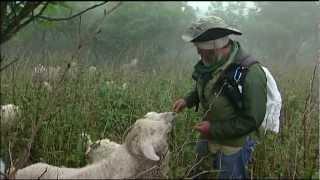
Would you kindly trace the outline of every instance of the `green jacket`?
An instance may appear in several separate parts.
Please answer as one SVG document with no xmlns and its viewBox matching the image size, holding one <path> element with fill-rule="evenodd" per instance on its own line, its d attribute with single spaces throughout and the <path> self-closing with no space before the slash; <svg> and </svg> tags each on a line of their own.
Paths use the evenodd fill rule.
<svg viewBox="0 0 320 180">
<path fill-rule="evenodd" d="M 218 92 L 221 88 L 221 83 L 216 83 L 213 87 L 209 87 L 208 78 L 203 76 L 192 77 L 196 81 L 195 86 L 192 91 L 187 94 L 184 98 L 187 103 L 187 107 L 190 108 L 200 103 L 203 113 L 207 110 L 212 102 L 211 110 L 212 116 L 210 119 L 210 124 L 211 142 L 224 145 L 233 146 L 239 146 L 243 145 L 246 136 L 255 132 L 259 132 L 259 128 L 264 118 L 266 109 L 267 93 L 267 82 L 265 74 L 261 67 L 258 63 L 251 66 L 248 71 L 243 86 L 243 109 L 237 109 L 232 103 L 224 94 L 214 97 L 214 94 Z M 234 41 L 233 46 L 236 42 L 239 50 L 231 49 L 235 53 L 234 57 L 230 56 L 226 62 L 231 63 L 237 63 L 247 55 L 240 46 L 238 42 Z M 213 69 L 213 76 L 211 79 L 218 75 Z M 200 60 L 195 67 L 201 63 Z"/>
</svg>

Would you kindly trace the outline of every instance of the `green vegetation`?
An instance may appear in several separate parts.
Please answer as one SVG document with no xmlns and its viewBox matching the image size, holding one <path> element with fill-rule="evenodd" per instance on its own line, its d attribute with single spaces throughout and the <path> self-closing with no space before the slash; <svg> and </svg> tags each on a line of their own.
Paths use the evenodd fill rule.
<svg viewBox="0 0 320 180">
<path fill-rule="evenodd" d="M 123 74 L 113 69 L 106 67 L 99 68 L 99 75 L 91 79 L 85 72 L 79 76 L 77 80 L 64 82 L 53 92 L 49 93 L 44 89 L 39 89 L 30 85 L 30 75 L 31 68 L 26 65 L 24 70 L 12 72 L 19 67 L 13 66 L 3 73 L 1 81 L 2 103 L 14 103 L 22 107 L 23 116 L 19 119 L 19 123 L 10 132 L 1 132 L 1 156 L 8 158 L 8 146 L 10 142 L 12 159 L 20 158 L 38 124 L 42 124 L 36 135 L 31 151 L 30 162 L 44 161 L 54 165 L 78 167 L 86 164 L 84 155 L 85 149 L 83 145 L 84 141 L 80 136 L 81 131 L 88 132 L 94 140 L 106 137 L 120 143 L 125 130 L 137 119 L 150 111 L 170 111 L 173 101 L 183 95 L 193 83 L 186 74 L 191 74 L 191 67 L 174 62 L 162 66 L 162 70 L 155 73 L 149 72 L 140 72 L 133 74 Z M 257 146 L 254 162 L 251 166 L 254 177 L 304 177 L 309 178 L 317 169 L 319 124 L 317 117 L 316 104 L 306 107 L 312 112 L 304 118 L 306 96 L 309 92 L 309 80 L 312 74 L 312 69 L 295 69 L 294 73 L 300 77 L 292 83 L 289 75 L 285 76 L 279 76 L 279 83 L 284 100 L 282 129 L 280 135 L 267 134 L 266 138 Z M 191 128 L 201 117 L 191 109 L 179 114 L 174 130 L 171 134 L 170 146 L 172 153 L 170 177 L 183 177 L 187 169 L 193 165 L 194 155 L 193 148 L 197 135 Z M 123 83 L 127 83 L 127 89 L 122 87 Z M 113 84 L 107 83 L 113 80 Z"/>
<path fill-rule="evenodd" d="M 19 61 L 1 72 L 1 105 L 11 103 L 21 106 L 22 116 L 14 128 L 1 133 L 1 143 L 0 156 L 8 162 L 13 161 L 24 164 L 23 159 L 27 157 L 27 164 L 42 161 L 59 166 L 79 167 L 86 164 L 84 154 L 85 150 L 84 141 L 79 134 L 84 131 L 91 135 L 93 140 L 107 137 L 114 141 L 121 143 L 123 134 L 134 121 L 150 111 L 171 111 L 172 103 L 189 91 L 193 83 L 191 77 L 192 68 L 196 61 L 196 50 L 181 40 L 180 35 L 184 29 L 195 17 L 196 11 L 182 2 L 126 2 L 100 23 L 101 31 L 86 43 L 82 44 L 80 40 L 85 34 L 90 34 L 90 28 L 103 14 L 103 9 L 99 9 L 86 15 L 64 22 L 48 22 L 44 21 L 32 23 L 1 47 L 2 56 L 1 67 L 18 57 Z M 317 178 L 319 167 L 319 68 L 313 75 L 313 69 L 316 61 L 317 35 L 316 18 L 319 14 L 319 4 L 314 2 L 281 2 L 281 6 L 274 2 L 255 3 L 259 10 L 251 9 L 247 14 L 241 11 L 237 15 L 233 9 L 243 9 L 243 2 L 233 3 L 222 12 L 222 4 L 214 1 L 208 14 L 218 14 L 226 18 L 227 23 L 238 24 L 243 33 L 239 41 L 264 64 L 268 67 L 277 80 L 283 99 L 283 109 L 281 131 L 278 135 L 267 133 L 254 152 L 254 161 L 249 167 L 253 177 L 264 177 Z M 200 115 L 191 108 L 178 115 L 170 140 L 170 149 L 172 153 L 170 164 L 170 178 L 183 178 L 187 170 L 194 165 L 194 142 L 199 135 L 192 130 L 193 125 L 200 120 Z M 36 63 L 65 66 L 72 61 L 77 61 L 84 69 L 91 65 L 97 65 L 98 75 L 91 78 L 84 70 L 75 80 L 66 80 L 55 86 L 53 92 L 31 85 L 31 72 Z M 121 64 L 131 61 L 134 57 L 139 59 L 139 68 L 131 72 L 123 72 L 118 68 Z M 70 7 L 75 11 L 82 8 L 70 5 L 63 9 L 49 7 L 46 16 L 65 15 Z M 29 156 L 26 152 L 29 142 L 32 146 Z M 127 83 L 127 88 L 123 88 L 123 83 Z M 83 45 L 81 49 L 77 49 L 79 45 Z"/>
</svg>

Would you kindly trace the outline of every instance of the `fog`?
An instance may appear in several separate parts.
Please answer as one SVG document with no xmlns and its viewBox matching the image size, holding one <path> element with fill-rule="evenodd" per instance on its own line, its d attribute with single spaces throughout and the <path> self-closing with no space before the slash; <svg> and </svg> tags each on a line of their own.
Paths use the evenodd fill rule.
<svg viewBox="0 0 320 180">
<path fill-rule="evenodd" d="M 257 56 L 259 60 L 267 65 L 285 65 L 289 64 L 304 65 L 312 65 L 316 62 L 319 45 L 319 2 L 206 2 L 207 11 L 204 11 L 205 7 L 197 8 L 195 2 L 125 2 L 109 14 L 110 9 L 118 2 L 112 2 L 89 11 L 81 16 L 67 21 L 54 21 L 38 20 L 31 23 L 1 48 L 2 54 L 8 59 L 19 56 L 27 57 L 42 62 L 45 54 L 71 56 L 75 52 L 81 60 L 89 64 L 113 63 L 120 64 L 129 62 L 132 58 L 139 58 L 145 66 L 156 65 L 170 59 L 179 62 L 194 62 L 197 58 L 196 52 L 192 45 L 182 41 L 181 34 L 194 20 L 202 16 L 211 15 L 217 15 L 224 18 L 226 22 L 236 27 L 243 32 L 242 36 L 231 37 L 240 42 L 247 51 Z M 98 2 L 65 2 L 66 6 L 53 6 L 47 9 L 44 15 L 52 17 L 65 17 L 80 11 Z"/>
<path fill-rule="evenodd" d="M 299 178 L 308 179 L 319 177 L 319 80 L 320 46 L 320 2 L 305 2 L 251 2 L 250 7 L 247 2 L 233 2 L 211 1 L 203 8 L 197 8 L 184 1 L 160 2 L 146 2 L 142 1 L 130 2 L 108 2 L 98 7 L 84 11 L 91 6 L 102 2 L 52 2 L 42 1 L 42 6 L 48 3 L 41 19 L 39 16 L 15 33 L 7 33 L 10 26 L 15 28 L 17 16 L 10 6 L 21 10 L 35 3 L 24 1 L 1 1 L 1 8 L 1 26 L 0 89 L 0 105 L 13 104 L 18 105 L 22 114 L 16 121 L 12 121 L 12 128 L 1 129 L 0 160 L 4 159 L 7 165 L 14 165 L 18 169 L 32 163 L 41 162 L 68 167 L 82 167 L 87 164 L 85 157 L 84 138 L 80 137 L 81 132 L 88 132 L 96 140 L 107 137 L 116 142 L 122 142 L 133 122 L 148 112 L 170 112 L 175 101 L 187 94 L 195 83 L 192 78 L 193 67 L 199 59 L 196 49 L 192 43 L 184 42 L 181 37 L 184 31 L 198 18 L 209 15 L 221 16 L 228 23 L 242 32 L 241 36 L 230 35 L 232 39 L 239 42 L 242 48 L 253 56 L 273 74 L 281 94 L 282 102 L 280 121 L 280 130 L 279 134 L 266 133 L 254 152 L 255 156 L 249 170 L 253 178 L 258 177 Z M 197 112 L 192 107 L 179 114 L 170 141 L 170 179 L 192 178 L 188 174 L 196 167 L 194 145 L 199 134 L 191 128 L 202 119 L 201 109 Z M 212 161 L 208 173 L 216 174 L 216 170 L 211 171 Z M 229 102 L 216 105 L 224 107 Z M 56 20 L 61 18 L 69 20 Z"/>
</svg>

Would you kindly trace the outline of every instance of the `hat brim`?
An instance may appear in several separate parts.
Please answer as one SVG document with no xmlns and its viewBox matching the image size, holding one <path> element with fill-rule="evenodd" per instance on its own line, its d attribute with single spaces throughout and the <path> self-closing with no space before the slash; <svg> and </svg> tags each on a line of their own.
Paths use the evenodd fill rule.
<svg viewBox="0 0 320 180">
<path fill-rule="evenodd" d="M 213 28 L 206 31 L 198 36 L 193 38 L 194 39 L 190 38 L 188 39 L 190 43 L 191 42 L 200 42 L 213 40 L 218 39 L 231 34 L 240 35 L 242 35 L 243 34 L 239 31 L 235 29 L 231 28 Z"/>
</svg>

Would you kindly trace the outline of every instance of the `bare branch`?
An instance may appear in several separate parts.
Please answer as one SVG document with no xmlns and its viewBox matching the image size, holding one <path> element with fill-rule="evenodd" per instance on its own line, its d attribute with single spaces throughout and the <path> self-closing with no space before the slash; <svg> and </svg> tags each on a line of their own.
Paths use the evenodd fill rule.
<svg viewBox="0 0 320 180">
<path fill-rule="evenodd" d="M 199 141 L 196 140 L 192 141 L 188 141 L 190 142 L 185 141 L 182 145 L 180 149 L 177 154 L 180 155 L 181 155 L 181 153 L 184 149 L 185 146 L 190 144 L 194 144 L 198 142 Z"/>
<path fill-rule="evenodd" d="M 108 14 L 108 15 L 114 11 L 116 9 L 122 4 L 124 3 L 120 1 L 121 2 L 117 2 L 119 3 L 107 12 L 105 11 L 104 10 L 105 15 Z"/>
<path fill-rule="evenodd" d="M 40 179 L 47 171 L 47 167 L 42 173 L 37 179 Z"/>
<path fill-rule="evenodd" d="M 194 164 L 192 166 L 186 173 L 184 176 L 184 178 L 189 176 L 189 175 L 192 171 L 194 169 L 205 159 L 208 158 L 209 154 L 208 155 L 201 157 L 199 161 L 198 161 Z"/>
<path fill-rule="evenodd" d="M 11 145 L 10 140 L 8 146 L 8 151 L 10 159 L 10 167 L 13 167 L 13 163 L 11 149 Z"/>
<path fill-rule="evenodd" d="M 79 37 L 79 39 L 80 39 L 77 47 L 78 47 L 73 54 L 71 58 L 71 60 L 76 56 L 74 55 L 79 55 L 79 52 L 84 48 L 85 44 L 88 44 L 95 36 L 98 33 L 103 21 L 107 14 L 109 15 L 110 14 L 122 4 L 122 2 L 118 2 L 115 6 L 108 10 L 108 12 L 105 11 L 104 16 L 94 22 L 92 26 L 88 29 L 88 33 L 86 33 L 83 37 Z"/>
<path fill-rule="evenodd" d="M 18 16 L 14 17 L 13 19 L 9 21 L 10 23 L 9 22 L 8 26 L 4 32 L 4 34 L 6 34 L 10 32 L 12 28 L 13 29 L 17 24 L 21 24 L 20 23 L 24 18 L 28 17 L 29 14 L 37 7 L 42 3 L 40 2 L 28 2 L 19 13 Z"/>
<path fill-rule="evenodd" d="M 9 67 L 11 65 L 19 60 L 19 58 L 15 58 L 15 59 L 3 67 L 0 68 L 0 72 L 5 69 Z"/>
<path fill-rule="evenodd" d="M 212 173 L 217 173 L 221 171 L 219 170 L 206 170 L 204 171 L 203 171 L 195 175 L 190 178 L 184 178 L 187 179 L 194 179 L 200 176 L 200 175 Z"/>
<path fill-rule="evenodd" d="M 43 122 L 51 119 L 58 114 L 59 109 L 57 110 L 51 114 L 50 113 L 49 111 L 46 111 L 45 115 L 44 113 L 44 118 L 40 119 L 37 123 L 34 123 L 32 129 L 31 136 L 27 145 L 25 146 L 27 146 L 22 156 L 22 160 L 21 158 L 19 162 L 18 160 L 14 166 L 13 165 L 14 169 L 10 173 L 9 177 L 13 176 L 14 177 L 18 170 L 25 166 L 25 165 L 27 161 L 30 157 L 31 153 L 31 149 L 33 145 L 35 139 L 40 129 Z M 56 101 L 50 101 L 50 103 L 54 103 Z M 50 104 L 48 102 L 47 107 L 48 108 Z M 46 172 L 45 170 L 44 174 Z M 56 95 L 59 93 L 55 94 Z M 53 99 L 55 99 L 54 97 Z"/>
<path fill-rule="evenodd" d="M 312 77 L 310 81 L 310 90 L 305 101 L 305 105 L 303 115 L 302 121 L 303 125 L 303 135 L 304 139 L 303 148 L 304 146 L 303 155 L 304 159 L 303 164 L 304 169 L 306 165 L 306 161 L 308 153 L 307 143 L 309 138 L 308 135 L 307 131 L 309 127 L 309 122 L 307 121 L 310 121 L 310 116 L 312 109 L 312 98 L 314 82 L 316 75 L 318 64 L 319 63 L 317 63 L 314 68 Z"/>
<path fill-rule="evenodd" d="M 1 40 L 1 43 L 6 42 L 8 40 L 14 35 L 21 29 L 32 21 L 43 13 L 49 3 L 50 2 L 46 2 L 43 6 L 42 8 L 37 15 L 32 16 L 27 20 L 21 24 L 18 25 L 13 27 L 11 30 L 11 32 L 8 32 L 4 38 L 4 39 Z"/>
<path fill-rule="evenodd" d="M 2 30 L 1 33 L 0 44 L 1 44 L 9 40 L 15 33 L 12 32 L 17 32 L 17 31 L 27 24 L 25 23 L 24 22 L 22 26 L 21 23 L 29 14 L 33 12 L 33 10 L 37 8 L 42 2 L 41 1 L 39 2 L 27 2 L 27 3 L 18 14 L 18 16 L 16 16 L 9 20 L 8 18 L 9 23 L 10 22 L 6 28 L 4 30 L 4 19 L 1 20 L 1 26 Z M 7 14 L 5 17 L 0 17 L 3 18 L 7 18 Z M 32 20 L 27 20 L 29 24 L 29 22 Z M 6 6 L 5 8 L 7 8 Z"/>
<path fill-rule="evenodd" d="M 103 5 L 107 3 L 109 1 L 104 1 L 104 2 L 94 5 L 80 12 L 70 16 L 70 17 L 57 18 L 53 17 L 42 16 L 38 16 L 38 18 L 50 21 L 62 21 L 69 20 L 81 15 L 90 10 Z"/>
<path fill-rule="evenodd" d="M 1 36 L 2 36 L 4 21 L 5 20 L 7 15 L 6 16 L 6 12 L 7 2 L 5 1 L 1 1 L 0 4 L 0 32 Z"/>
<path fill-rule="evenodd" d="M 139 173 L 132 178 L 138 178 L 147 173 L 155 169 L 159 169 L 160 167 L 157 165 L 156 165 L 152 166 L 152 167 L 145 170 Z"/>
</svg>

